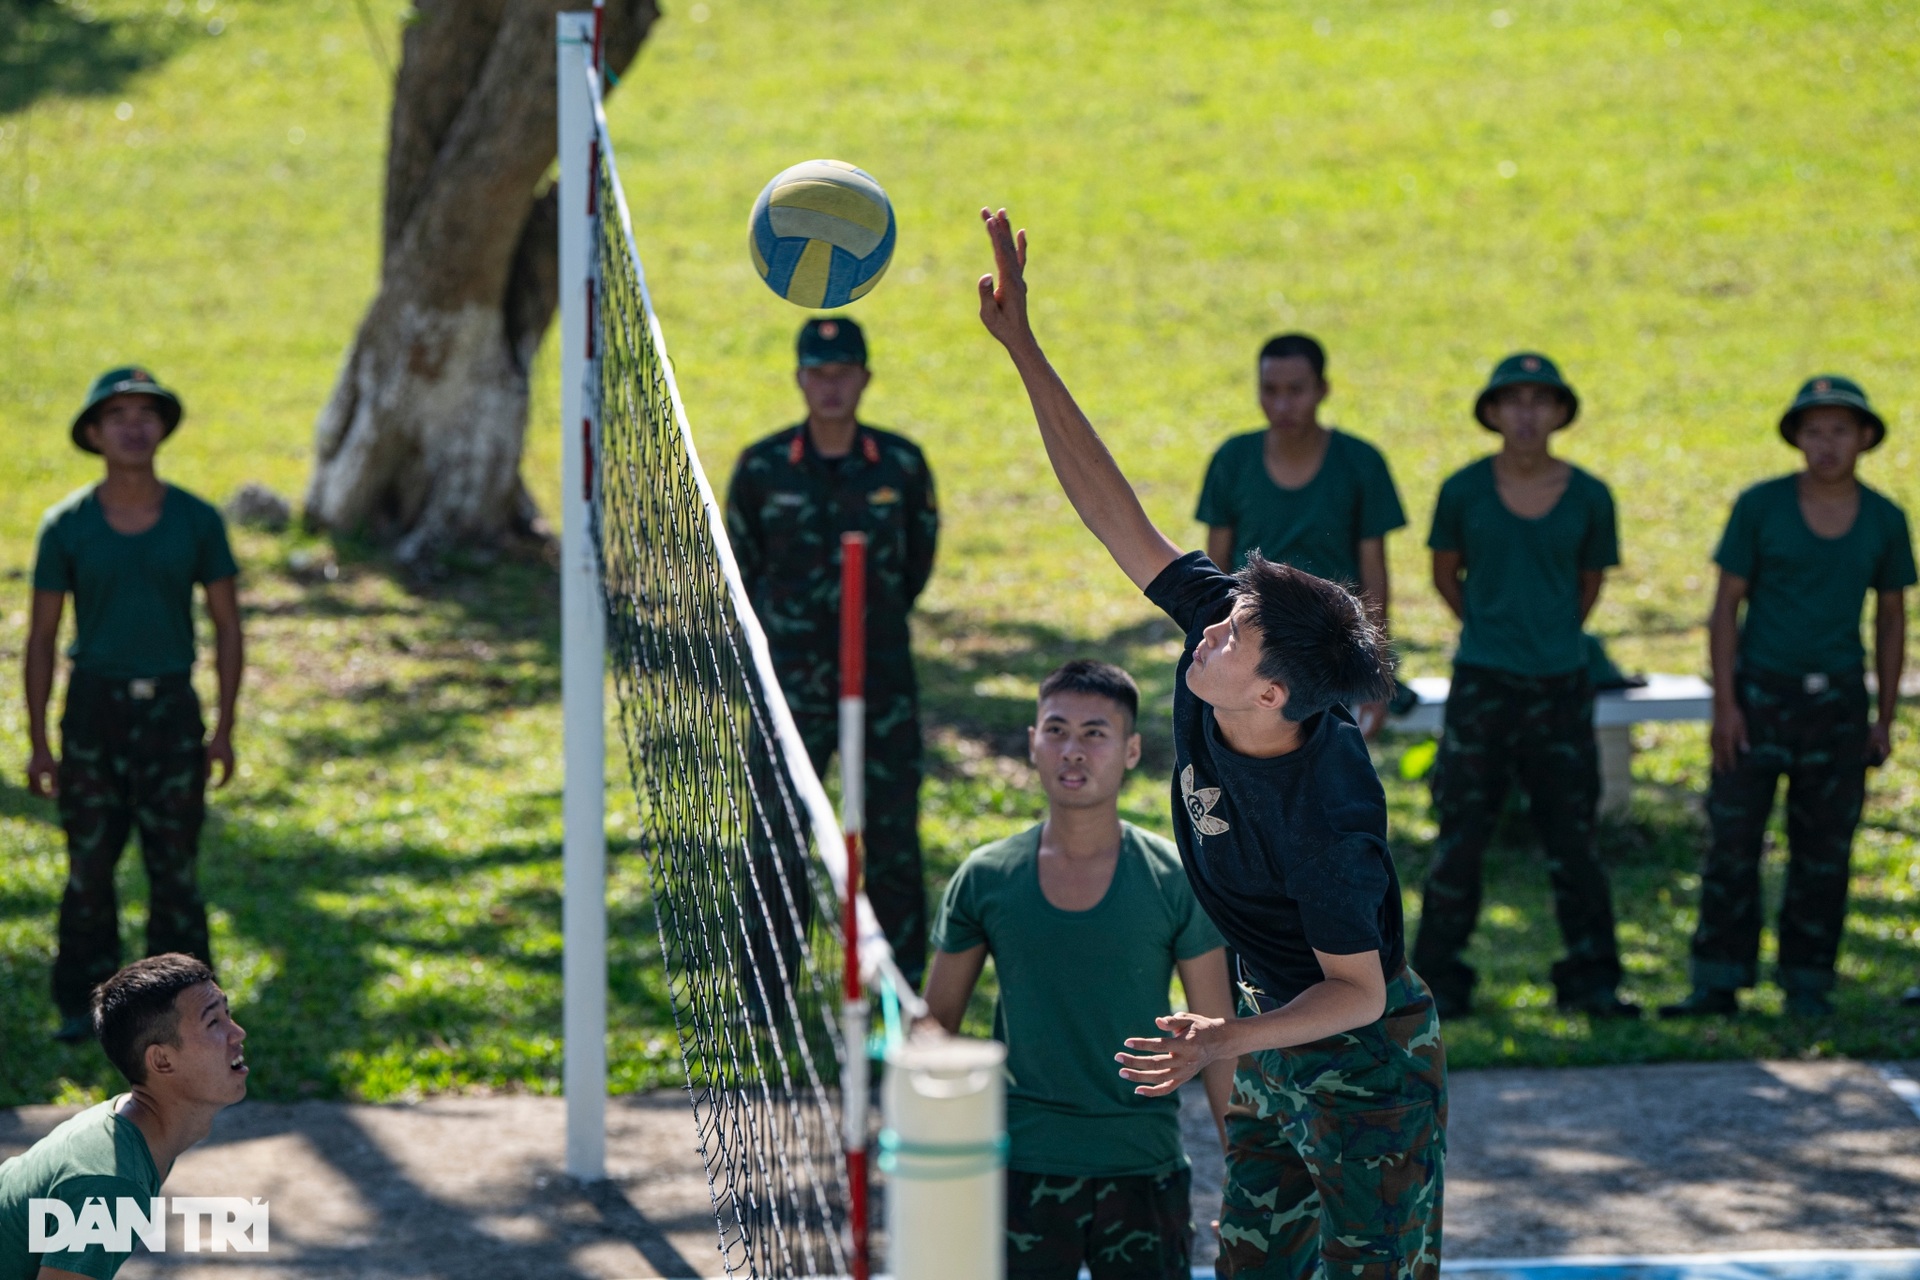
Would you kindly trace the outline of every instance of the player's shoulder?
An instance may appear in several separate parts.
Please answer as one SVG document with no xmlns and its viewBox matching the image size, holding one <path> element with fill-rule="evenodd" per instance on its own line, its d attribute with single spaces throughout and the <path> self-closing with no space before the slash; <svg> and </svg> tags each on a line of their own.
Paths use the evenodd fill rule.
<svg viewBox="0 0 1920 1280">
<path fill-rule="evenodd" d="M 1122 855 L 1136 860 L 1163 894 L 1170 893 L 1183 896 L 1191 893 L 1177 845 L 1171 840 L 1122 820 Z"/>
<path fill-rule="evenodd" d="M 1904 509 L 1890 497 L 1863 482 L 1859 482 L 1861 497 L 1861 508 L 1863 512 L 1871 512 L 1872 516 L 1881 521 L 1905 525 L 1907 518 Z"/>
<path fill-rule="evenodd" d="M 1342 707 L 1322 713 L 1314 729 L 1313 790 L 1331 826 L 1344 832 L 1373 835 L 1384 841 L 1386 812 L 1384 791 L 1363 734 Z"/>
<path fill-rule="evenodd" d="M 1370 470 L 1375 468 L 1386 469 L 1386 459 L 1380 449 L 1369 441 L 1342 428 L 1332 426 L 1330 446 L 1346 463 Z"/>
<path fill-rule="evenodd" d="M 1492 455 L 1487 455 L 1470 462 L 1451 473 L 1441 483 L 1438 494 L 1442 500 L 1463 501 L 1495 490 Z"/>
<path fill-rule="evenodd" d="M 1264 452 L 1265 429 L 1258 429 L 1229 436 L 1216 449 L 1213 456 L 1214 465 L 1244 465 L 1248 460 L 1260 458 Z"/>
<path fill-rule="evenodd" d="M 1611 489 L 1603 479 L 1577 464 L 1569 462 L 1570 476 L 1570 487 L 1590 499 L 1612 501 Z"/>
<path fill-rule="evenodd" d="M 1026 830 L 979 847 L 970 852 L 956 873 L 956 878 L 965 876 L 983 888 L 1002 883 L 1025 868 L 1037 857 L 1042 827 L 1036 824 Z"/>
<path fill-rule="evenodd" d="M 874 441 L 883 456 L 912 469 L 924 469 L 926 465 L 924 451 L 916 442 L 899 433 L 862 423 L 862 428 Z"/>
<path fill-rule="evenodd" d="M 1797 502 L 1797 474 L 1790 473 L 1755 482 L 1739 492 L 1734 503 L 1735 510 L 1767 509 L 1789 501 Z"/>
<path fill-rule="evenodd" d="M 41 520 L 41 530 L 62 529 L 70 527 L 80 516 L 83 509 L 94 496 L 97 484 L 88 484 L 71 492 L 45 510 Z"/>
<path fill-rule="evenodd" d="M 737 468 L 743 470 L 764 465 L 787 465 L 792 446 L 797 435 L 805 428 L 803 423 L 784 427 L 750 443 L 742 449 Z"/>
<path fill-rule="evenodd" d="M 218 508 L 190 490 L 170 482 L 167 486 L 168 499 L 198 526 L 217 525 L 224 526 L 224 518 Z"/>
</svg>

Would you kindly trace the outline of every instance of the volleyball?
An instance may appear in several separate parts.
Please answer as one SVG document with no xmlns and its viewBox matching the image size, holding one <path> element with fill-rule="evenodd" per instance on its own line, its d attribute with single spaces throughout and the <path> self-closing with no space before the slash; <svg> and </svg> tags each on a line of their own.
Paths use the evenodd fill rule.
<svg viewBox="0 0 1920 1280">
<path fill-rule="evenodd" d="M 841 307 L 864 296 L 877 284 L 889 265 L 895 242 L 896 225 L 891 202 L 873 176 L 844 161 L 819 159 L 792 166 L 771 179 L 754 204 L 750 225 L 750 249 L 756 270 L 774 293 L 799 306 L 815 309 Z"/>
</svg>

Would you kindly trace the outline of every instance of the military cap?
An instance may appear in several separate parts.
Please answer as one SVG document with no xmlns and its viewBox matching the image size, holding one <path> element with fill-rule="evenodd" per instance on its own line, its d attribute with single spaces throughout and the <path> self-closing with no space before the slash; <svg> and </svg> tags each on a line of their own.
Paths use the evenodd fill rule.
<svg viewBox="0 0 1920 1280">
<path fill-rule="evenodd" d="M 803 368 L 833 363 L 844 363 L 865 366 L 867 362 L 867 351 L 862 329 L 853 319 L 842 316 L 812 318 L 801 329 L 797 343 L 798 365 Z"/>
</svg>

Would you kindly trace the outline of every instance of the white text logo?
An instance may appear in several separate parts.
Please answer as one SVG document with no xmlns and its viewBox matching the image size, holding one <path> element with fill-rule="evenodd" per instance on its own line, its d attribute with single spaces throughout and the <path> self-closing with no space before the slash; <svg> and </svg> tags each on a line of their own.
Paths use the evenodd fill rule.
<svg viewBox="0 0 1920 1280">
<path fill-rule="evenodd" d="M 83 1251 L 97 1246 L 111 1253 L 131 1253 L 136 1237 L 148 1251 L 158 1253 L 166 1251 L 166 1218 L 169 1211 L 181 1219 L 184 1252 L 201 1252 L 204 1247 L 211 1251 L 266 1252 L 269 1238 L 267 1201 L 234 1197 L 173 1197 L 154 1197 L 145 1202 L 129 1197 L 118 1197 L 110 1210 L 104 1197 L 87 1197 L 77 1213 L 65 1200 L 30 1198 L 28 1220 L 30 1252 L 41 1255 Z"/>
</svg>

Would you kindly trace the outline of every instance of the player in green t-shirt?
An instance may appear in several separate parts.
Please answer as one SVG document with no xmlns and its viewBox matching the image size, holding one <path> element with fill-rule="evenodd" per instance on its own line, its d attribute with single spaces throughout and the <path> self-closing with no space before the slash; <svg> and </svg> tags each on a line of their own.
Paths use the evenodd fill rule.
<svg viewBox="0 0 1920 1280">
<path fill-rule="evenodd" d="M 1691 948 L 1692 995 L 1660 1011 L 1665 1016 L 1737 1013 L 1737 990 L 1756 984 L 1763 908 L 1759 865 L 1779 778 L 1786 775 L 1789 864 L 1779 916 L 1777 979 L 1790 1014 L 1828 1015 L 1845 915 L 1852 838 L 1861 814 L 1867 770 L 1889 756 L 1905 647 L 1904 590 L 1917 581 L 1907 516 L 1893 502 L 1856 479 L 1857 459 L 1885 439 L 1885 424 L 1857 383 L 1834 374 L 1809 379 L 1779 423 L 1780 434 L 1805 456 L 1802 471 L 1756 485 L 1738 497 L 1714 558 L 1721 572 L 1709 630 L 1715 700 L 1712 739 L 1714 771 L 1708 805 L 1713 837 L 1702 870 L 1700 917 Z M 1860 628 L 1863 600 L 1875 597 L 1876 717 L 1870 722 Z"/>
<path fill-rule="evenodd" d="M 232 728 L 244 660 L 234 562 L 219 512 L 195 496 L 157 477 L 154 454 L 183 416 L 180 399 L 140 367 L 121 367 L 100 375 L 70 430 L 75 447 L 103 458 L 105 477 L 50 509 L 40 527 L 24 670 L 31 754 L 26 773 L 33 794 L 57 797 L 71 863 L 60 911 L 53 991 L 62 1020 L 56 1037 L 75 1041 L 89 1036 L 88 993 L 121 963 L 114 871 L 131 829 L 138 826 L 150 888 L 148 953 L 185 952 L 211 963 L 206 917 L 195 874 L 206 783 L 218 765 L 221 786 L 234 772 Z M 208 739 L 190 676 L 195 657 L 192 593 L 201 583 L 214 632 L 220 708 L 215 731 Z M 57 765 L 46 728 L 62 613 L 71 594 L 76 624 Z"/>
<path fill-rule="evenodd" d="M 1190 1176 L 1174 1096 L 1143 1097 L 1113 1070 L 1113 1056 L 1129 1037 L 1154 1034 L 1157 1018 L 1170 1014 L 1169 985 L 1177 969 L 1191 1010 L 1214 1017 L 1233 1016 L 1223 941 L 1194 898 L 1175 845 L 1120 820 L 1116 803 L 1127 773 L 1139 760 L 1138 690 L 1126 672 L 1104 662 L 1074 661 L 1053 672 L 1041 686 L 1028 749 L 1049 805 L 1039 826 L 972 852 L 949 884 L 935 925 L 926 996 L 932 1018 L 955 1033 L 988 955 L 994 959 L 999 988 L 994 1033 L 1008 1048 L 1007 1272 L 1010 1277 L 1071 1279 L 1085 1265 L 1095 1280 L 1189 1280 Z M 1205 1068 L 1204 1082 L 1217 1125 L 1227 1108 L 1235 1064 L 1224 1059 Z"/>
<path fill-rule="evenodd" d="M 248 1071 L 242 1047 L 247 1034 L 231 1017 L 226 997 L 203 962 L 182 954 L 165 954 L 138 961 L 112 975 L 93 992 L 90 1022 L 110 1062 L 130 1082 L 129 1092 L 90 1108 L 64 1122 L 27 1151 L 0 1164 L 0 1280 L 110 1280 L 131 1254 L 96 1240 L 57 1252 L 33 1253 L 30 1217 L 34 1200 L 61 1200 L 77 1222 L 90 1197 L 100 1199 L 117 1214 L 125 1197 L 146 1215 L 178 1156 L 208 1136 L 215 1114 L 246 1097 Z"/>
<path fill-rule="evenodd" d="M 1328 393 L 1323 346 L 1307 334 L 1289 333 L 1268 340 L 1257 359 L 1259 399 L 1268 427 L 1231 438 L 1218 449 L 1208 466 L 1195 517 L 1208 526 L 1208 556 L 1216 564 L 1230 571 L 1242 566 L 1251 552 L 1356 589 L 1385 630 L 1389 612 L 1389 579 L 1384 535 L 1407 524 L 1387 463 L 1375 447 L 1317 419 Z M 1370 735 L 1385 722 L 1386 702 L 1355 708 L 1356 721 Z"/>
<path fill-rule="evenodd" d="M 1566 955 L 1551 969 L 1559 1007 L 1598 1016 L 1637 1016 L 1639 1010 L 1616 995 L 1621 974 L 1608 879 L 1595 854 L 1595 826 L 1600 784 L 1593 720 L 1593 692 L 1582 625 L 1599 597 L 1606 569 L 1618 563 L 1614 505 L 1604 482 L 1551 454 L 1550 437 L 1574 420 L 1579 400 L 1550 359 L 1523 351 L 1501 361 L 1475 403 L 1475 418 L 1502 437 L 1501 451 L 1455 472 L 1440 488 L 1430 539 L 1435 587 L 1462 623 L 1433 788 L 1439 830 L 1411 962 L 1432 987 L 1444 1017 L 1470 1013 L 1475 971 L 1460 958 L 1478 922 L 1484 855 L 1514 775 L 1528 794 L 1533 821 L 1545 855 Z"/>
</svg>

